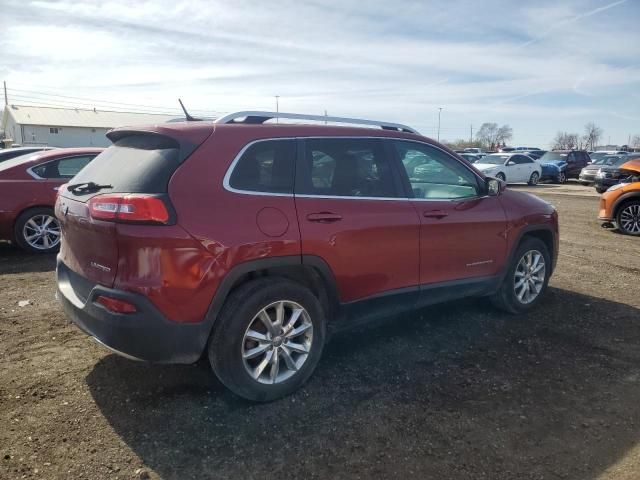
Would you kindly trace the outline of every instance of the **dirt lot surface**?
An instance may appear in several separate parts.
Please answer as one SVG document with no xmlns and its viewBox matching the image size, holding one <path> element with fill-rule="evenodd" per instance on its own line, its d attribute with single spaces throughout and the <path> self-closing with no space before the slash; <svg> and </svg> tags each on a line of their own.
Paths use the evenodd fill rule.
<svg viewBox="0 0 640 480">
<path fill-rule="evenodd" d="M 0 478 L 87 479 L 329 478 L 512 479 L 640 479 L 640 240 L 601 229 L 596 220 L 597 198 L 556 194 L 539 188 L 561 213 L 561 256 L 544 303 L 536 311 L 518 318 L 494 311 L 484 300 L 469 300 L 430 308 L 410 317 L 391 319 L 382 325 L 338 334 L 330 343 L 314 376 L 298 394 L 270 404 L 250 404 L 225 391 L 204 366 L 153 366 L 132 362 L 109 353 L 67 323 L 54 299 L 54 258 L 25 255 L 5 245 L 0 245 Z M 30 306 L 18 307 L 21 300 L 30 300 Z"/>
</svg>

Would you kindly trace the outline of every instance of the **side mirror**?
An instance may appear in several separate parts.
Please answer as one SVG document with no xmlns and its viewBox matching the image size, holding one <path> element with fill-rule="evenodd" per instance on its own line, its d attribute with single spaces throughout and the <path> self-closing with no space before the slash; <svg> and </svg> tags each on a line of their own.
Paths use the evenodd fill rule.
<svg viewBox="0 0 640 480">
<path fill-rule="evenodd" d="M 486 184 L 487 194 L 490 196 L 497 196 L 504 191 L 506 184 L 500 180 L 492 177 L 489 177 L 485 179 Z"/>
</svg>

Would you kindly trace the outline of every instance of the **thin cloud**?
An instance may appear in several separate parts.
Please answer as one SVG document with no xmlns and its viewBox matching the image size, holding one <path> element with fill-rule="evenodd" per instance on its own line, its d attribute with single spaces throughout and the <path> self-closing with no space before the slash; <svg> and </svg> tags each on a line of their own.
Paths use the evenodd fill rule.
<svg viewBox="0 0 640 480">
<path fill-rule="evenodd" d="M 133 8 L 124 0 L 95 2 L 5 0 L 0 48 L 4 52 L 0 75 L 11 88 L 30 87 L 89 98 L 117 98 L 123 102 L 172 107 L 178 94 L 199 110 L 274 109 L 274 95 L 280 95 L 280 109 L 293 111 L 379 118 L 422 126 L 428 134 L 437 122 L 437 108 L 444 106 L 442 130 L 447 138 L 467 135 L 470 125 L 490 121 L 512 124 L 517 142 L 554 134 L 556 129 L 581 131 L 584 118 L 596 119 L 609 132 L 629 130 L 622 116 L 635 117 L 640 105 L 636 92 L 640 78 L 640 66 L 627 61 L 640 56 L 640 34 L 634 27 L 639 5 L 621 0 L 576 15 L 574 0 L 534 0 L 525 9 L 512 7 L 511 1 L 440 0 L 394 4 L 384 0 L 371 0 L 363 10 L 360 0 L 281 0 L 273 2 L 210 0 L 159 0 L 140 3 Z M 561 25 L 565 27 L 564 35 L 553 35 Z M 599 19 L 606 10 L 606 23 Z"/>
<path fill-rule="evenodd" d="M 575 16 L 555 23 L 541 35 L 522 44 L 521 47 L 526 47 L 550 36 L 554 32 L 560 29 L 560 28 L 579 21 L 610 9 L 625 3 L 629 0 L 619 0 L 609 4 Z"/>
</svg>

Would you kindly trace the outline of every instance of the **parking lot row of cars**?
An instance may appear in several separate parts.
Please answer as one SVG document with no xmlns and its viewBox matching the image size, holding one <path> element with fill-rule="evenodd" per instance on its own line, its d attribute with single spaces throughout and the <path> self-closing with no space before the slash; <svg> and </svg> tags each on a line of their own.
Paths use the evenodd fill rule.
<svg viewBox="0 0 640 480">
<path fill-rule="evenodd" d="M 620 183 L 629 176 L 621 167 L 627 161 L 640 157 L 640 153 L 635 153 L 617 150 L 589 152 L 582 150 L 555 150 L 549 151 L 538 149 L 520 150 L 516 149 L 495 153 L 487 153 L 478 148 L 468 148 L 455 151 L 485 173 L 502 179 L 510 183 L 523 182 L 533 185 L 540 181 L 548 180 L 554 183 L 564 183 L 570 179 L 575 179 L 584 185 L 593 185 L 598 193 L 603 193 L 612 186 Z"/>
<path fill-rule="evenodd" d="M 0 151 L 0 180 L 3 184 L 3 194 L 0 200 L 0 239 L 10 240 L 25 250 L 33 252 L 47 252 L 57 250 L 60 240 L 59 224 L 52 211 L 58 188 L 69 180 L 103 150 L 96 148 L 54 149 L 47 147 L 22 147 Z M 576 179 L 582 184 L 595 186 L 598 193 L 603 193 L 611 187 L 622 182 L 629 177 L 630 172 L 619 168 L 629 160 L 640 157 L 640 153 L 630 153 L 619 151 L 588 152 L 576 150 L 571 151 L 565 150 L 548 151 L 535 148 L 493 153 L 487 153 L 478 148 L 469 148 L 456 152 L 483 173 L 509 183 L 523 182 L 533 186 L 542 181 L 564 183 L 571 179 Z M 415 175 L 425 177 L 434 175 L 431 166 L 421 162 L 414 170 Z"/>
</svg>

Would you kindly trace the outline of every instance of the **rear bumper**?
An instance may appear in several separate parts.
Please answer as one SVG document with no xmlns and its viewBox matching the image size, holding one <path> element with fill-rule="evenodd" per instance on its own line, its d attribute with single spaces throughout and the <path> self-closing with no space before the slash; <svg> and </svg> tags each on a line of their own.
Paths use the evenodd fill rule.
<svg viewBox="0 0 640 480">
<path fill-rule="evenodd" d="M 157 308 L 143 295 L 108 288 L 94 284 L 69 269 L 59 258 L 56 272 L 57 282 L 57 296 L 68 318 L 83 331 L 111 350 L 129 358 L 160 363 L 177 363 L 184 364 L 193 363 L 200 358 L 206 346 L 211 326 L 207 321 L 195 324 L 180 323 L 167 320 Z M 94 301 L 99 294 L 128 301 L 136 306 L 137 312 L 129 314 L 113 313 Z"/>
</svg>

